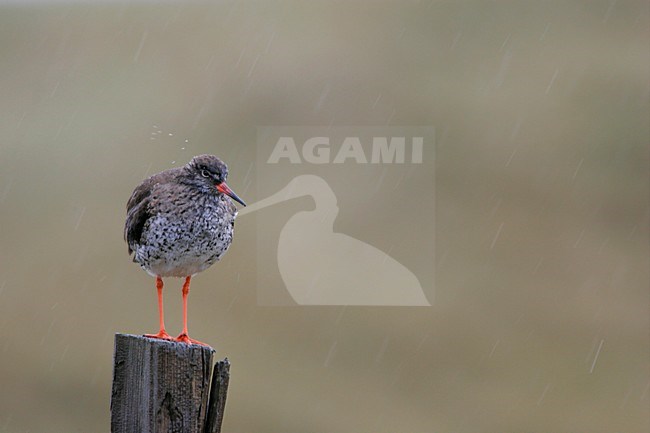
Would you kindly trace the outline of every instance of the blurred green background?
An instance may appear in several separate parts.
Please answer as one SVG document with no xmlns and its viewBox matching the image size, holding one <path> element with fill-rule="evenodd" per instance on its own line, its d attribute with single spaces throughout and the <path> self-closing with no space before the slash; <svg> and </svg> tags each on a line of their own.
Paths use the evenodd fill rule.
<svg viewBox="0 0 650 433">
<path fill-rule="evenodd" d="M 256 280 L 250 259 L 255 256 L 255 220 L 239 220 L 234 245 L 221 263 L 195 278 L 190 297 L 190 331 L 194 337 L 211 343 L 234 364 L 224 432 L 646 432 L 650 429 L 649 258 L 648 228 L 650 113 L 650 16 L 647 1 L 345 2 L 163 2 L 118 3 L 9 2 L 0 8 L 0 432 L 108 432 L 113 334 L 154 332 L 157 321 L 154 281 L 128 259 L 122 236 L 125 203 L 135 185 L 148 174 L 185 163 L 195 154 L 210 152 L 223 157 L 231 167 L 230 185 L 249 202 L 257 201 L 255 169 L 245 176 L 255 155 L 256 125 L 432 125 L 437 129 L 435 299 L 431 308 L 257 307 Z M 169 280 L 166 301 L 168 328 L 180 332 L 180 280 Z"/>
</svg>

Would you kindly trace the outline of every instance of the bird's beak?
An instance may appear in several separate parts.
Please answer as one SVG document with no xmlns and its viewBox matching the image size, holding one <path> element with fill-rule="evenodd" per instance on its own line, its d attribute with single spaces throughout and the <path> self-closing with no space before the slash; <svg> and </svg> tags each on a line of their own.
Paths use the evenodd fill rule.
<svg viewBox="0 0 650 433">
<path fill-rule="evenodd" d="M 233 191 L 228 186 L 225 182 L 221 182 L 223 183 L 218 184 L 216 188 L 220 192 L 227 195 L 244 206 L 246 206 L 245 202 Z"/>
</svg>

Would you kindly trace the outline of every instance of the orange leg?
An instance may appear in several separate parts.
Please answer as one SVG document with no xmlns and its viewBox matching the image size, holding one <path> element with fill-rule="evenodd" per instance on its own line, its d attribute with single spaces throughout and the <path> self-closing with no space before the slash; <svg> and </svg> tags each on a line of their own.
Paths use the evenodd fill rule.
<svg viewBox="0 0 650 433">
<path fill-rule="evenodd" d="M 197 340 L 191 339 L 188 334 L 187 319 L 187 299 L 189 292 L 191 276 L 187 276 L 183 285 L 182 291 L 183 309 L 183 330 L 181 334 L 176 338 L 176 341 L 181 342 L 188 344 L 197 344 L 201 345 L 208 346 L 208 345 Z"/>
<path fill-rule="evenodd" d="M 162 278 L 158 276 L 156 280 L 156 284 L 158 297 L 159 321 L 160 329 L 157 334 L 144 334 L 145 337 L 161 339 L 168 340 L 173 340 L 173 338 L 166 332 L 164 322 L 163 294 L 163 282 Z"/>
</svg>

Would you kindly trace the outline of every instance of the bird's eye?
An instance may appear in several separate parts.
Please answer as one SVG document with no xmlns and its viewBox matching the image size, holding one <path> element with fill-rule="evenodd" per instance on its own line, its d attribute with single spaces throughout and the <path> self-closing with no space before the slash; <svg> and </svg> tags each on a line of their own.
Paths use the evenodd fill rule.
<svg viewBox="0 0 650 433">
<path fill-rule="evenodd" d="M 208 171 L 206 170 L 202 170 L 201 173 L 202 176 L 206 178 L 209 178 L 210 177 Z"/>
</svg>

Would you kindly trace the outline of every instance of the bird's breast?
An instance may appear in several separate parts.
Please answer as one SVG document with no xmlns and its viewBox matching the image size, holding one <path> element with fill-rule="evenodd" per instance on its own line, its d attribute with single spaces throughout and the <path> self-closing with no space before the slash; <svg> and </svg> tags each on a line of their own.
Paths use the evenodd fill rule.
<svg viewBox="0 0 650 433">
<path fill-rule="evenodd" d="M 184 200 L 184 206 L 175 206 L 164 209 L 151 217 L 145 226 L 141 245 L 136 249 L 135 260 L 150 273 L 162 276 L 186 276 L 201 272 L 220 259 L 232 242 L 235 213 L 229 211 L 228 203 L 217 198 L 199 198 L 190 201 Z"/>
</svg>

